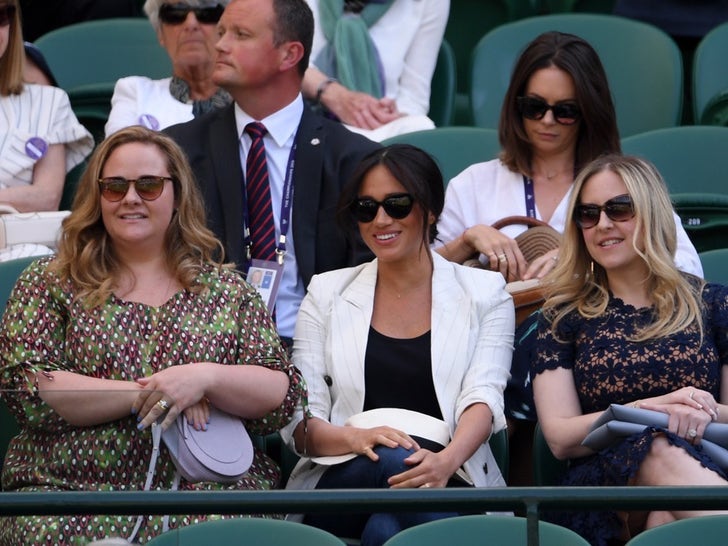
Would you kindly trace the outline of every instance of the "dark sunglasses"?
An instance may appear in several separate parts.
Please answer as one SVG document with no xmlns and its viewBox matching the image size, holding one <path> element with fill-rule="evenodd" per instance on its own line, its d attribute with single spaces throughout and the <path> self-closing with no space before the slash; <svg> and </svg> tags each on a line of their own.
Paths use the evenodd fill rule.
<svg viewBox="0 0 728 546">
<path fill-rule="evenodd" d="M 6 5 L 0 8 L 0 27 L 8 26 L 14 18 L 16 10 L 16 5 Z"/>
<path fill-rule="evenodd" d="M 152 176 L 143 176 L 137 179 L 128 179 L 121 177 L 111 177 L 103 178 L 98 180 L 100 186 L 101 194 L 105 199 L 111 202 L 117 202 L 123 199 L 127 193 L 132 182 L 138 196 L 145 201 L 153 201 L 160 197 L 163 191 L 164 187 L 166 181 L 173 181 L 172 177 Z"/>
<path fill-rule="evenodd" d="M 573 218 L 577 225 L 582 229 L 588 229 L 594 227 L 599 223 L 602 211 L 604 211 L 609 219 L 616 222 L 624 222 L 634 217 L 635 214 L 631 197 L 627 194 L 623 194 L 615 197 L 605 202 L 602 206 L 591 204 L 580 204 L 575 207 Z"/>
<path fill-rule="evenodd" d="M 374 220 L 378 212 L 379 207 L 382 207 L 387 215 L 394 219 L 402 219 L 408 216 L 413 209 L 414 200 L 411 195 L 403 193 L 390 196 L 380 202 L 370 198 L 361 198 L 357 199 L 351 204 L 350 208 L 357 221 L 363 223 L 368 223 Z"/>
<path fill-rule="evenodd" d="M 574 125 L 580 118 L 580 110 L 576 104 L 567 102 L 551 105 L 542 99 L 535 97 L 524 96 L 516 99 L 520 113 L 525 118 L 533 120 L 541 120 L 545 115 L 547 111 L 551 110 L 556 122 L 562 125 Z"/>
<path fill-rule="evenodd" d="M 223 6 L 219 4 L 214 6 L 202 7 L 195 7 L 181 3 L 175 4 L 163 4 L 159 10 L 159 19 L 164 23 L 172 25 L 178 25 L 184 23 L 187 17 L 189 12 L 193 12 L 198 22 L 202 24 L 216 24 L 220 19 L 224 10 Z"/>
</svg>

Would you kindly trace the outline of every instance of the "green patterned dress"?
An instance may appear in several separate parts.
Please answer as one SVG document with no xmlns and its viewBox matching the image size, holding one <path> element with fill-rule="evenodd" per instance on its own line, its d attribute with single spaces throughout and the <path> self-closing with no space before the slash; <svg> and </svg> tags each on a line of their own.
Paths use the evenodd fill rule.
<svg viewBox="0 0 728 546">
<path fill-rule="evenodd" d="M 134 416 L 96 426 L 80 427 L 71 426 L 41 400 L 26 377 L 25 371 L 64 370 L 95 377 L 131 381 L 174 365 L 205 361 L 233 365 L 260 365 L 288 373 L 290 386 L 282 406 L 262 418 L 244 422 L 250 434 L 270 434 L 288 423 L 304 388 L 299 374 L 290 363 L 276 333 L 275 328 L 260 297 L 235 271 L 206 268 L 196 280 L 207 288 L 198 295 L 183 289 L 158 308 L 110 297 L 103 306 L 87 309 L 76 299 L 71 284 L 63 283 L 47 269 L 50 257 L 33 263 L 21 276 L 9 300 L 0 330 L 0 383 L 5 401 L 21 426 L 21 433 L 10 442 L 2 473 L 3 489 L 13 491 L 57 491 L 142 490 L 153 446 L 149 428 L 138 432 Z M 88 516 L 26 516 L 0 519 L 0 545 L 81 545 L 92 539 L 115 536 L 129 537 L 137 516 Z M 191 484 L 182 480 L 180 490 L 271 489 L 279 484 L 279 468 L 262 452 L 256 452 L 250 471 L 233 486 L 210 483 Z M 166 450 L 162 448 L 151 489 L 170 490 L 175 470 Z M 162 532 L 162 516 L 146 517 L 136 540 L 143 543 Z M 211 516 L 170 516 L 170 528 L 205 520 Z"/>
</svg>

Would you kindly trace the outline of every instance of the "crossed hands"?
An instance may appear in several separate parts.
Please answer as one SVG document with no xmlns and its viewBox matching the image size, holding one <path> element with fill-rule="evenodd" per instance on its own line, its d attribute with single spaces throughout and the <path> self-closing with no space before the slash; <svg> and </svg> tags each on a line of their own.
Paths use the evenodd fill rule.
<svg viewBox="0 0 728 546">
<path fill-rule="evenodd" d="M 209 374 L 205 373 L 205 364 L 197 363 L 169 367 L 150 376 L 137 379 L 137 383 L 143 388 L 132 407 L 132 413 L 137 415 L 139 430 L 144 429 L 163 417 L 161 424 L 164 429 L 168 428 L 175 420 L 180 413 L 184 412 L 186 419 L 197 430 L 205 430 L 209 421 L 209 403 L 205 395 L 206 378 Z"/>
<path fill-rule="evenodd" d="M 639 407 L 669 414 L 668 430 L 694 444 L 698 444 L 701 440 L 708 424 L 719 419 L 719 407 L 713 395 L 707 391 L 691 387 L 684 387 L 668 394 L 644 400 L 638 403 Z"/>
<path fill-rule="evenodd" d="M 515 240 L 505 235 L 500 231 L 490 226 L 482 225 L 476 225 L 467 229 L 462 235 L 465 243 L 481 254 L 488 258 L 489 268 L 493 271 L 500 271 L 507 282 L 536 278 L 541 279 L 556 266 L 557 249 L 552 250 L 535 259 L 532 263 L 527 263 Z"/>
<path fill-rule="evenodd" d="M 386 426 L 381 426 L 368 429 L 355 428 L 351 437 L 352 452 L 369 457 L 373 461 L 378 461 L 379 457 L 373 449 L 379 444 L 390 448 L 401 447 L 414 450 L 412 454 L 404 459 L 405 464 L 413 467 L 388 479 L 390 486 L 394 488 L 415 488 L 444 487 L 458 468 L 452 468 L 452 463 L 441 453 L 435 453 L 427 449 L 421 448 L 414 439 L 402 431 Z"/>
<path fill-rule="evenodd" d="M 345 124 L 365 129 L 375 129 L 402 116 L 398 111 L 394 100 L 390 98 L 384 98 L 378 99 L 365 93 L 350 90 L 340 84 L 336 83 L 330 86 L 325 96 L 325 106 Z"/>
</svg>

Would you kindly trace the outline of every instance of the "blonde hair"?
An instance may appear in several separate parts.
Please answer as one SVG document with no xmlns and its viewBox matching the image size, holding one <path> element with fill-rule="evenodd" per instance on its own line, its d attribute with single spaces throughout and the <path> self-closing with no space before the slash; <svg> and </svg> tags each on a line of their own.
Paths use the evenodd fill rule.
<svg viewBox="0 0 728 546">
<path fill-rule="evenodd" d="M 98 180 L 109 157 L 120 146 L 131 143 L 140 143 L 156 146 L 167 159 L 167 169 L 173 181 L 174 195 L 176 209 L 167 228 L 164 240 L 166 263 L 183 287 L 194 292 L 200 292 L 203 288 L 195 285 L 195 279 L 207 263 L 220 267 L 224 248 L 206 226 L 203 201 L 187 159 L 179 146 L 169 136 L 138 126 L 132 126 L 115 133 L 99 144 L 80 180 L 70 215 L 64 220 L 57 255 L 52 267 L 62 279 L 71 281 L 78 291 L 80 298 L 87 298 L 89 308 L 102 303 L 108 298 L 124 266 L 115 254 L 112 242 L 102 220 Z"/>
<path fill-rule="evenodd" d="M 23 89 L 23 76 L 25 57 L 21 23 L 20 7 L 17 2 L 12 0 L 7 2 L 0 2 L 0 5 L 7 5 L 15 7 L 15 14 L 9 25 L 8 45 L 5 52 L 0 59 L 0 96 L 8 96 L 12 94 L 20 94 Z"/>
<path fill-rule="evenodd" d="M 557 265 L 544 280 L 547 287 L 547 298 L 543 308 L 544 315 L 551 321 L 552 330 L 557 331 L 558 323 L 573 310 L 586 318 L 594 318 L 604 313 L 609 299 L 607 274 L 604 269 L 592 259 L 586 247 L 581 230 L 572 219 L 575 206 L 579 203 L 584 185 L 596 174 L 603 171 L 611 171 L 622 179 L 633 202 L 636 224 L 632 245 L 647 267 L 646 287 L 654 305 L 654 320 L 635 335 L 632 341 L 642 341 L 668 336 L 695 325 L 703 336 L 701 293 L 704 281 L 692 282 L 675 267 L 674 257 L 677 246 L 677 235 L 669 193 L 660 174 L 652 164 L 639 158 L 614 154 L 601 157 L 588 164 L 577 177 L 569 204 L 566 227 L 564 232 Z M 644 249 L 638 248 L 637 243 L 640 236 Z"/>
</svg>

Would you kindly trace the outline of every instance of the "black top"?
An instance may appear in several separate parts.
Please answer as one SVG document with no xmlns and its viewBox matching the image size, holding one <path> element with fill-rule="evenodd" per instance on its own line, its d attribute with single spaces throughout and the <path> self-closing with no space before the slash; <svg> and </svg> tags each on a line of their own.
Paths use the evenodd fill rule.
<svg viewBox="0 0 728 546">
<path fill-rule="evenodd" d="M 410 339 L 399 339 L 387 337 L 370 327 L 365 359 L 365 391 L 364 410 L 388 407 L 407 409 L 429 415 L 438 419 L 443 419 L 436 395 L 432 376 L 431 353 L 431 335 L 429 331 L 418 337 Z"/>
</svg>

